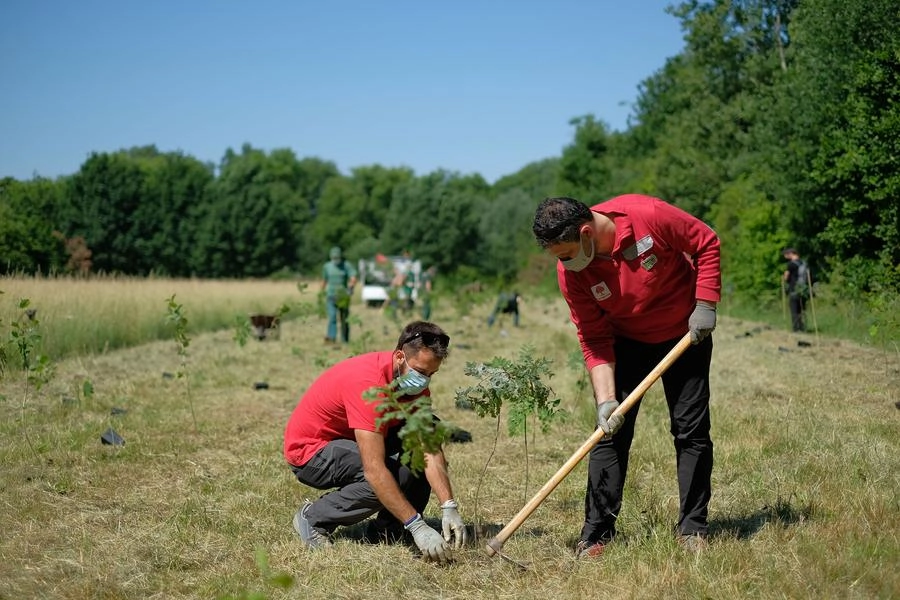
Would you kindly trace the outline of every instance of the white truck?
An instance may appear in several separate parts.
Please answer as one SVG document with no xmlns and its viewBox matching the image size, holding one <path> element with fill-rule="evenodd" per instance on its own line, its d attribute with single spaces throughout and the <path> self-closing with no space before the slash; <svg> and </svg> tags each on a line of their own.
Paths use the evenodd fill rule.
<svg viewBox="0 0 900 600">
<path fill-rule="evenodd" d="M 359 283 L 361 287 L 361 299 L 367 306 L 376 307 L 383 305 L 389 299 L 389 290 L 394 280 L 399 278 L 404 278 L 408 273 L 412 273 L 412 301 L 416 300 L 418 294 L 419 282 L 422 270 L 421 262 L 404 256 L 388 256 L 381 255 L 370 259 L 360 259 L 358 266 Z M 400 301 L 406 300 L 406 291 L 403 286 L 397 286 L 397 294 Z"/>
</svg>

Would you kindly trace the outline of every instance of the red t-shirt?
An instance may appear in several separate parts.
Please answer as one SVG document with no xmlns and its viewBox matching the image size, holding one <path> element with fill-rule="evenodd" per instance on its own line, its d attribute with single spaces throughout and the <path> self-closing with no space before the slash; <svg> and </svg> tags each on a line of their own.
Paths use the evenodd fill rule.
<svg viewBox="0 0 900 600">
<path fill-rule="evenodd" d="M 386 423 L 376 427 L 376 421 L 380 415 L 376 410 L 381 403 L 377 401 L 371 402 L 362 397 L 365 392 L 374 387 L 384 387 L 393 380 L 392 350 L 363 354 L 337 363 L 321 374 L 305 392 L 289 419 L 285 429 L 283 453 L 288 463 L 301 467 L 329 442 L 336 439 L 355 440 L 354 429 L 384 433 L 395 423 Z M 403 399 L 412 400 L 420 396 L 410 396 Z M 430 395 L 428 389 L 421 395 Z"/>
<path fill-rule="evenodd" d="M 587 368 L 615 361 L 613 346 L 614 336 L 620 336 L 648 343 L 656 343 L 682 336 L 688 331 L 687 322 L 697 299 L 718 302 L 720 298 L 720 249 L 718 237 L 713 230 L 699 219 L 672 205 L 652 197 L 633 194 L 620 196 L 594 206 L 592 210 L 613 219 L 616 229 L 614 248 L 610 257 L 598 256 L 581 272 L 566 271 L 560 262 L 557 266 L 559 286 L 569 306 L 572 322 L 576 325 Z"/>
</svg>

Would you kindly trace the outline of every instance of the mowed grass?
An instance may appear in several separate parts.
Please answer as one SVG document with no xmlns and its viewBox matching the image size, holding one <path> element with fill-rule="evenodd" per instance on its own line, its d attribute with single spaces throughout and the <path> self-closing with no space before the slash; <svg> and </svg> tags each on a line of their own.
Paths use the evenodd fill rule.
<svg viewBox="0 0 900 600">
<path fill-rule="evenodd" d="M 713 433 L 716 446 L 710 550 L 698 556 L 683 553 L 671 536 L 678 505 L 674 458 L 660 385 L 651 389 L 642 405 L 620 525 L 622 537 L 599 561 L 575 561 L 571 551 L 582 522 L 585 469 L 581 463 L 507 542 L 503 551 L 528 567 L 525 571 L 483 551 L 486 540 L 511 519 L 593 431 L 588 396 L 577 391 L 581 373 L 568 364 L 578 345 L 563 301 L 528 299 L 519 329 L 506 320 L 488 329 L 484 322 L 493 302 L 475 307 L 463 317 L 442 298 L 432 317 L 452 334 L 452 352 L 432 385 L 437 413 L 472 433 L 474 442 L 446 447 L 462 516 L 482 533 L 448 568 L 422 562 L 409 547 L 363 544 L 357 527 L 339 531 L 334 549 L 313 554 L 302 548 L 289 523 L 300 502 L 320 494 L 297 483 L 281 457 L 282 429 L 300 394 L 323 368 L 355 352 L 393 347 L 401 325 L 380 312 L 355 305 L 351 346 L 338 348 L 322 345 L 325 323 L 317 317 L 284 323 L 279 338 L 238 346 L 230 330 L 192 335 L 184 379 L 164 376 L 182 368 L 174 340 L 57 361 L 53 380 L 36 392 L 15 372 L 0 382 L 0 442 L 2 529 L 0 540 L 0 598 L 221 598 L 258 593 L 267 598 L 882 598 L 900 597 L 900 413 L 897 409 L 900 360 L 892 354 L 833 339 L 798 336 L 755 323 L 721 319 L 715 337 L 713 368 Z M 462 373 L 466 362 L 516 356 L 526 344 L 554 361 L 550 383 L 569 415 L 545 435 L 532 426 L 527 437 L 509 437 L 504 424 L 455 408 L 453 390 L 475 383 Z M 272 571 L 294 577 L 287 590 L 268 583 L 257 566 L 256 553 L 264 553 Z M 255 283 L 210 284 L 210 294 L 248 297 Z M 183 302 L 188 320 L 199 317 L 210 302 L 201 294 Z M 99 436 L 110 426 L 127 441 L 123 447 L 102 445 Z M 426 517 L 436 525 L 440 512 L 430 505 Z M 93 383 L 93 396 L 80 394 L 85 379 Z M 164 301 L 152 308 L 164 317 Z"/>
</svg>

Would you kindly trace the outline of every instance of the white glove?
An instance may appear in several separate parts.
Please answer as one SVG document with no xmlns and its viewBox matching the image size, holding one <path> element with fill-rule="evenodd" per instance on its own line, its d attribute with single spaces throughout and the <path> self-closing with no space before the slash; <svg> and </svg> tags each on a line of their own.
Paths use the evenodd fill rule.
<svg viewBox="0 0 900 600">
<path fill-rule="evenodd" d="M 455 500 L 451 499 L 445 502 L 441 505 L 442 513 L 442 531 L 444 540 L 449 543 L 452 537 L 455 538 L 454 549 L 460 549 L 466 541 L 467 537 L 466 529 L 463 521 L 458 511 L 458 504 Z"/>
<path fill-rule="evenodd" d="M 716 327 L 716 308 L 703 302 L 697 302 L 694 310 L 689 318 L 688 325 L 691 336 L 692 344 L 697 344 L 705 339 Z"/>
<path fill-rule="evenodd" d="M 404 527 L 412 534 L 417 546 L 422 553 L 425 560 L 433 560 L 442 563 L 446 563 L 452 561 L 452 553 L 450 547 L 443 539 L 440 534 L 429 526 L 427 524 L 421 516 L 421 514 L 417 514 L 412 522 Z"/>
<path fill-rule="evenodd" d="M 598 405 L 597 418 L 598 427 L 603 430 L 604 434 L 609 437 L 615 434 L 620 428 L 624 422 L 624 416 L 621 414 L 613 414 L 615 410 L 619 407 L 619 402 L 614 399 L 610 399 L 602 402 Z"/>
</svg>

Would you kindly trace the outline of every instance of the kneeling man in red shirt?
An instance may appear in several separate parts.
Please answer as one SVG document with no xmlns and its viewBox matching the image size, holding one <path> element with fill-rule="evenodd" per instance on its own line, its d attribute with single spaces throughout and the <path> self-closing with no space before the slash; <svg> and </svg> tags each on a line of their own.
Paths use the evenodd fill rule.
<svg viewBox="0 0 900 600">
<path fill-rule="evenodd" d="M 374 525 L 380 537 L 388 540 L 400 538 L 405 527 L 426 559 L 445 563 L 452 559 L 451 545 L 457 549 L 466 541 L 466 530 L 454 498 L 443 452 L 426 454 L 426 467 L 423 474 L 414 473 L 400 461 L 401 442 L 397 434 L 401 422 L 376 423 L 380 416 L 378 401 L 369 401 L 362 396 L 370 389 L 391 386 L 409 402 L 423 395 L 430 396 L 428 384 L 448 354 L 449 336 L 434 323 L 416 321 L 405 327 L 394 350 L 368 353 L 347 359 L 327 369 L 306 391 L 291 416 L 285 429 L 284 456 L 298 480 L 305 485 L 322 490 L 334 489 L 313 502 L 307 501 L 295 514 L 293 524 L 303 543 L 312 550 L 331 546 L 330 534 L 338 527 L 355 524 L 377 513 Z M 442 505 L 442 533 L 437 533 L 421 516 L 433 491 Z"/>
</svg>

